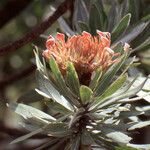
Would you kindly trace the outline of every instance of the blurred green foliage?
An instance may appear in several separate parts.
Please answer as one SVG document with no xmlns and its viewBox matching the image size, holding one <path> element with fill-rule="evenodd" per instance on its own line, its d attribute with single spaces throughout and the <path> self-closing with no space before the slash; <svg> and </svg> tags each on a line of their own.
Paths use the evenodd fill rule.
<svg viewBox="0 0 150 150">
<path fill-rule="evenodd" d="M 6 45 L 20 38 L 30 31 L 37 25 L 43 21 L 47 16 L 53 13 L 53 12 L 50 7 L 56 5 L 56 3 L 54 0 L 48 1 L 50 0 L 33 0 L 33 2 L 28 5 L 28 7 L 19 14 L 0 29 L 0 47 L 4 45 Z M 0 81 L 3 81 L 8 78 L 16 74 L 29 67 L 32 63 L 32 59 L 34 58 L 33 49 L 34 48 L 32 44 L 38 45 L 41 49 L 45 49 L 45 39 L 41 38 L 38 39 L 33 41 L 33 43 L 30 43 L 17 50 L 16 51 L 0 57 Z M 0 108 L 3 110 L 7 109 L 6 108 L 6 101 L 3 99 L 7 99 L 9 101 L 16 100 L 20 96 L 27 91 L 31 89 L 34 89 L 36 85 L 34 74 L 29 75 L 31 76 L 26 76 L 22 79 L 10 84 L 4 88 L 0 88 Z M 51 26 L 52 27 L 48 29 L 45 34 L 51 34 L 55 33 L 58 27 L 57 23 L 55 23 L 55 24 Z M 4 8 L 8 1 L 9 0 L 1 0 L 0 3 L 0 9 Z M 4 119 L 5 110 L 4 113 L 0 113 L 0 120 Z M 5 119 L 9 122 L 11 122 L 11 117 L 7 117 L 10 119 Z M 5 115 L 11 116 L 11 114 L 9 113 Z M 58 2 L 57 5 L 59 4 Z"/>
</svg>

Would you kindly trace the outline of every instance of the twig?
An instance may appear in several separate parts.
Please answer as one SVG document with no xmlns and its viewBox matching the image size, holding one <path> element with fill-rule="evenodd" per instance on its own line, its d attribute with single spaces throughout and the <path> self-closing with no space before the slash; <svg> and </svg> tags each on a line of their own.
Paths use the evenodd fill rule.
<svg viewBox="0 0 150 150">
<path fill-rule="evenodd" d="M 9 44 L 5 46 L 2 46 L 0 49 L 0 56 L 4 55 L 5 54 L 9 54 L 7 53 L 12 52 L 19 48 L 20 48 L 26 44 L 33 41 L 34 40 L 39 37 L 40 33 L 41 34 L 53 24 L 57 19 L 69 9 L 71 5 L 74 0 L 65 0 L 57 9 L 52 16 L 50 16 L 44 21 L 39 25 L 35 27 L 32 31 L 28 33 L 20 39 L 15 41 L 15 42 Z"/>
<path fill-rule="evenodd" d="M 0 28 L 1 28 L 12 19 L 15 17 L 29 5 L 33 0 L 20 0 L 22 1 L 18 0 L 9 0 L 5 6 L 4 5 L 3 9 L 0 10 Z"/>
</svg>

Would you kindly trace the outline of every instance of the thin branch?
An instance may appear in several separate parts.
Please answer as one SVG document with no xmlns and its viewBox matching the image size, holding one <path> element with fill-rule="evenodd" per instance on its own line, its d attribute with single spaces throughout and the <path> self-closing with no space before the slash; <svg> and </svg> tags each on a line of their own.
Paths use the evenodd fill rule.
<svg viewBox="0 0 150 150">
<path fill-rule="evenodd" d="M 0 89 L 2 89 L 8 85 L 12 83 L 25 77 L 26 76 L 30 75 L 33 71 L 34 73 L 35 68 L 36 69 L 35 65 L 32 65 L 27 68 L 14 74 L 10 76 L 6 77 L 0 81 Z"/>
<path fill-rule="evenodd" d="M 0 10 L 0 28 L 1 28 L 12 19 L 15 17 L 29 5 L 33 0 L 9 0 L 5 6 L 4 5 L 3 9 Z"/>
<path fill-rule="evenodd" d="M 15 41 L 15 42 L 9 44 L 5 46 L 2 46 L 0 49 L 0 56 L 5 55 L 3 54 L 8 54 L 10 52 L 16 51 L 15 50 L 20 48 L 30 42 L 31 42 L 39 37 L 40 33 L 41 34 L 51 26 L 57 19 L 69 9 L 72 4 L 73 1 L 74 3 L 74 0 L 65 0 L 57 9 L 52 16 L 50 16 L 44 21 L 39 25 L 35 27 L 32 31 L 28 33 L 20 39 Z"/>
</svg>

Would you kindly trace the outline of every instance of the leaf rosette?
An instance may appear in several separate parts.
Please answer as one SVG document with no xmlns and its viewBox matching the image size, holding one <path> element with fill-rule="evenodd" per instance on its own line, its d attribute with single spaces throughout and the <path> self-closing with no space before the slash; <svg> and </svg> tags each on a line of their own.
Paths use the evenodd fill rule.
<svg viewBox="0 0 150 150">
<path fill-rule="evenodd" d="M 24 127 L 31 131 L 31 133 L 18 138 L 11 143 L 20 142 L 37 134 L 44 134 L 52 139 L 47 143 L 38 148 L 39 149 L 47 148 L 47 146 L 51 149 L 59 149 L 63 143 L 65 150 L 75 150 L 88 148 L 93 149 L 96 147 L 100 148 L 101 147 L 112 150 L 117 146 L 127 146 L 137 148 L 148 148 L 150 145 L 141 145 L 131 144 L 132 138 L 129 133 L 133 130 L 150 125 L 150 121 L 141 121 L 137 116 L 150 113 L 150 107 L 143 107 L 135 105 L 131 102 L 142 99 L 137 94 L 143 87 L 147 80 L 146 78 L 139 86 L 133 86 L 137 78 L 136 78 L 131 81 L 129 80 L 127 71 L 133 64 L 135 60 L 135 57 L 128 59 L 130 52 L 130 46 L 126 43 L 121 45 L 121 43 L 111 46 L 111 40 L 110 33 L 97 30 L 97 35 L 92 35 L 84 30 L 81 35 L 76 35 L 66 38 L 64 34 L 58 33 L 55 38 L 50 35 L 46 42 L 46 49 L 43 53 L 43 63 L 36 48 L 35 52 L 35 56 L 37 68 L 36 74 L 38 86 L 35 91 L 30 92 L 30 97 L 34 102 L 42 100 L 49 108 L 49 113 L 45 113 L 37 109 L 22 103 L 14 103 L 9 104 L 9 107 L 25 119 Z M 120 33 L 127 27 L 130 20 L 130 14 L 127 14 L 120 22 L 112 32 L 112 40 L 115 41 Z M 23 98 L 27 98 L 27 96 L 23 96 L 18 100 L 21 102 Z M 95 20 L 93 25 L 90 22 L 90 26 L 97 25 Z M 94 5 L 95 9 L 92 11 L 97 11 L 97 7 Z M 96 19 L 90 16 L 90 20 Z"/>
</svg>

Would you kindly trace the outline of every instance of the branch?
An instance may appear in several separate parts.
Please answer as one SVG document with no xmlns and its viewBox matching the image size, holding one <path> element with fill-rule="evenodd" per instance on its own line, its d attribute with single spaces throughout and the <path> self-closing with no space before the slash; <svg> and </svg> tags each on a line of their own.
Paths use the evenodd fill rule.
<svg viewBox="0 0 150 150">
<path fill-rule="evenodd" d="M 8 52 L 12 52 L 15 51 L 15 50 L 20 48 L 26 44 L 33 41 L 34 40 L 38 38 L 40 34 L 41 34 L 51 26 L 57 19 L 69 9 L 71 5 L 74 0 L 65 0 L 57 9 L 52 16 L 50 16 L 44 21 L 39 25 L 35 27 L 32 31 L 28 33 L 20 39 L 15 41 L 15 42 L 9 44 L 5 46 L 2 46 L 0 49 L 0 56 L 6 54 L 8 54 Z"/>
<path fill-rule="evenodd" d="M 33 65 L 29 66 L 29 67 L 25 69 L 20 72 L 20 71 L 16 73 L 13 75 L 6 77 L 0 81 L 0 89 L 2 89 L 8 85 L 12 83 L 25 77 L 26 76 L 30 75 L 33 71 L 34 73 L 35 68 L 36 69 L 35 65 Z"/>
<path fill-rule="evenodd" d="M 15 17 L 24 9 L 33 1 L 31 0 L 9 0 L 6 5 L 5 5 L 3 9 L 0 10 L 0 28 L 1 28 L 9 21 Z"/>
</svg>

